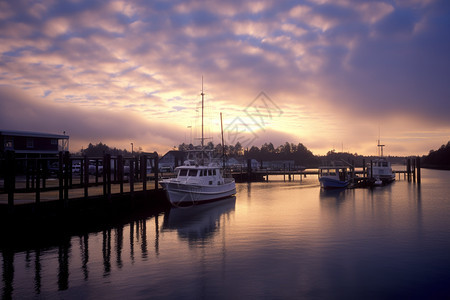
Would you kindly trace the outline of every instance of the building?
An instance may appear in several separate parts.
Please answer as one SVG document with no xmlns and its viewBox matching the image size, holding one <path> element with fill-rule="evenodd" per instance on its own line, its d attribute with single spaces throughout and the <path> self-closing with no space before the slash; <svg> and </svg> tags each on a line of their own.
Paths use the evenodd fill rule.
<svg viewBox="0 0 450 300">
<path fill-rule="evenodd" d="M 185 151 L 171 150 L 166 153 L 159 161 L 159 171 L 162 172 L 173 172 L 175 168 L 183 164 L 187 157 L 187 153 Z"/>
<path fill-rule="evenodd" d="M 0 156 L 4 156 L 6 151 L 14 151 L 16 158 L 34 158 L 49 157 L 57 155 L 59 151 L 69 151 L 69 136 L 64 134 L 62 135 L 45 133 L 20 131 L 0 130 Z"/>
</svg>

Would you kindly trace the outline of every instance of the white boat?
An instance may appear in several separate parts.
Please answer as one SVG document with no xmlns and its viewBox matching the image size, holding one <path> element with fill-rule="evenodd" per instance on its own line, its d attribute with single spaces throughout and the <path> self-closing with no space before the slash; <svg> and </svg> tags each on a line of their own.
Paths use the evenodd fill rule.
<svg viewBox="0 0 450 300">
<path fill-rule="evenodd" d="M 163 179 L 160 183 L 166 193 L 169 200 L 173 206 L 188 206 L 215 201 L 227 198 L 235 194 L 236 190 L 235 181 L 232 177 L 228 178 L 223 176 L 223 170 L 219 164 L 212 159 L 211 151 L 207 151 L 204 147 L 203 126 L 203 105 L 204 101 L 203 84 L 202 85 L 202 129 L 201 148 L 189 152 L 191 156 L 185 161 L 183 166 L 175 168 L 176 178 Z"/>
<path fill-rule="evenodd" d="M 223 177 L 223 169 L 216 163 L 212 162 L 205 165 L 202 165 L 188 159 L 184 165 L 176 168 L 175 171 L 178 177 L 161 180 L 160 184 L 165 190 L 168 198 L 173 206 L 187 206 L 210 202 L 228 198 L 236 193 L 235 179 L 231 178 Z"/>
<path fill-rule="evenodd" d="M 392 169 L 390 162 L 385 159 L 384 157 L 381 157 L 374 160 L 371 165 L 371 171 L 369 168 L 369 176 L 370 176 L 375 180 L 374 184 L 377 185 L 382 185 L 390 183 L 394 181 L 395 179 L 395 175 Z"/>
<path fill-rule="evenodd" d="M 393 171 L 390 163 L 387 159 L 383 157 L 383 147 L 386 145 L 381 145 L 378 139 L 379 156 L 380 157 L 372 161 L 371 166 L 368 171 L 370 177 L 374 179 L 374 185 L 384 185 L 393 182 L 395 179 L 395 175 Z"/>
<path fill-rule="evenodd" d="M 350 175 L 349 177 L 348 167 L 344 166 L 324 166 L 318 168 L 319 174 L 319 180 L 321 187 L 328 189 L 331 188 L 345 188 L 349 185 L 350 181 Z"/>
</svg>

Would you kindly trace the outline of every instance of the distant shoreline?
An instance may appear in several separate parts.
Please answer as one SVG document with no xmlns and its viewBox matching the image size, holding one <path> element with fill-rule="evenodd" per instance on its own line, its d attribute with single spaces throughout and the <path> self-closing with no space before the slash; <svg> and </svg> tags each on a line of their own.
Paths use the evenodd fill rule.
<svg viewBox="0 0 450 300">
<path fill-rule="evenodd" d="M 450 170 L 450 166 L 449 165 L 445 166 L 428 164 L 423 164 L 422 167 L 423 168 L 439 170 Z"/>
</svg>

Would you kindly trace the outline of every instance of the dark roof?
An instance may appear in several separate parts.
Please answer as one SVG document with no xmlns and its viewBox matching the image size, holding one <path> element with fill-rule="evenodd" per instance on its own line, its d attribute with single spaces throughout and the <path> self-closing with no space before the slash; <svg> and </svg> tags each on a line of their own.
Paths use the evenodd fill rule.
<svg viewBox="0 0 450 300">
<path fill-rule="evenodd" d="M 0 135 L 17 136 L 36 137 L 48 138 L 63 139 L 69 139 L 69 135 L 63 135 L 46 133 L 34 132 L 21 131 L 7 130 L 0 130 Z"/>
</svg>

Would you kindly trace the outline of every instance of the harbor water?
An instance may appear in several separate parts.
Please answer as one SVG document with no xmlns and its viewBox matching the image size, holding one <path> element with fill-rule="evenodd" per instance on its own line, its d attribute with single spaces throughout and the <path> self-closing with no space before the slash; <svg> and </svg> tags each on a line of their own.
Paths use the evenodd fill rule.
<svg viewBox="0 0 450 300">
<path fill-rule="evenodd" d="M 189 208 L 178 208 L 138 217 L 124 222 L 105 224 L 96 228 L 86 228 L 76 233 L 37 237 L 38 242 L 27 242 L 18 237 L 1 248 L 1 289 L 3 299 L 277 299 L 450 299 L 450 171 L 442 171 L 423 169 L 421 186 L 402 178 L 390 185 L 371 189 L 322 190 L 315 175 L 285 183 L 282 176 L 267 183 L 237 183 L 237 197 Z"/>
</svg>

